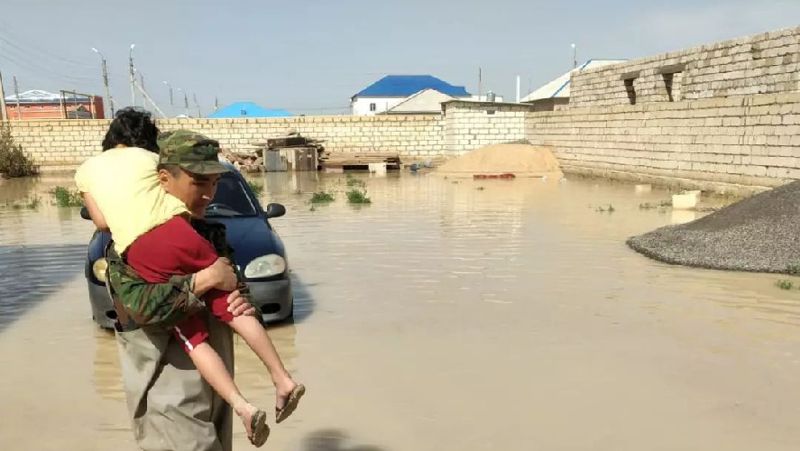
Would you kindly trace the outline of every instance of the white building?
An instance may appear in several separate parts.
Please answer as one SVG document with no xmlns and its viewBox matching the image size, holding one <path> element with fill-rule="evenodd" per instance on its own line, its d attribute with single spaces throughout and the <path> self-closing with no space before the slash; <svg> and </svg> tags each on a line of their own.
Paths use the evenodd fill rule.
<svg viewBox="0 0 800 451">
<path fill-rule="evenodd" d="M 579 67 L 569 71 L 564 74 L 540 87 L 521 99 L 520 103 L 530 103 L 534 105 L 534 111 L 552 111 L 560 106 L 569 104 L 571 77 L 573 73 L 593 68 L 600 67 L 625 62 L 625 60 L 589 60 Z"/>
<path fill-rule="evenodd" d="M 380 114 L 440 114 L 442 110 L 441 104 L 447 101 L 454 100 L 454 97 L 440 92 L 433 89 L 428 88 L 413 94 L 385 112 Z"/>
<path fill-rule="evenodd" d="M 463 86 L 455 86 L 429 75 L 390 75 L 382 78 L 351 97 L 351 111 L 353 115 L 372 115 L 386 113 L 412 96 L 428 89 L 436 91 L 452 98 L 461 98 L 470 99 L 470 95 Z M 431 95 L 426 93 L 425 97 Z"/>
</svg>

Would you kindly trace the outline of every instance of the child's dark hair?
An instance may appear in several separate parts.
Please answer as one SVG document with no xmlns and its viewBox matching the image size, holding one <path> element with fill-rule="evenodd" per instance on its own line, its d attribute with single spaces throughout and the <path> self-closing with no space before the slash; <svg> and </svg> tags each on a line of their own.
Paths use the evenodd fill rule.
<svg viewBox="0 0 800 451">
<path fill-rule="evenodd" d="M 143 109 L 135 107 L 127 107 L 117 111 L 102 142 L 102 147 L 104 151 L 115 147 L 120 144 L 130 147 L 139 147 L 157 153 L 159 149 L 157 142 L 157 138 L 159 134 L 159 130 L 153 121 L 150 113 Z"/>
</svg>

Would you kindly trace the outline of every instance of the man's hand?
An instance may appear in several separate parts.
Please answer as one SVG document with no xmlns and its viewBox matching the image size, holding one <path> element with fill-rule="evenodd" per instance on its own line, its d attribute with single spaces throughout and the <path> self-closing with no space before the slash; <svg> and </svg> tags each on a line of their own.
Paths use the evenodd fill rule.
<svg viewBox="0 0 800 451">
<path fill-rule="evenodd" d="M 256 309 L 246 298 L 241 296 L 239 290 L 232 291 L 227 299 L 229 305 L 228 310 L 234 317 L 243 315 L 252 316 L 256 316 Z"/>
<path fill-rule="evenodd" d="M 231 291 L 237 288 L 237 278 L 230 261 L 226 258 L 222 257 L 217 259 L 212 265 L 196 273 L 195 278 L 194 293 L 198 296 L 200 296 L 212 288 L 216 288 L 223 291 Z"/>
</svg>

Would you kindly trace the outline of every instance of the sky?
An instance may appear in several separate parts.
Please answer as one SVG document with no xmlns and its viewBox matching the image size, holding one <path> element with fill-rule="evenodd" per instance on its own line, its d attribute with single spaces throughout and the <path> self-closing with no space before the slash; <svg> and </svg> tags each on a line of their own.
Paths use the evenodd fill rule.
<svg viewBox="0 0 800 451">
<path fill-rule="evenodd" d="M 192 97 L 196 96 L 201 114 L 211 113 L 216 97 L 221 107 L 236 101 L 253 101 L 267 108 L 284 108 L 296 114 L 349 114 L 350 96 L 387 74 L 430 74 L 477 94 L 480 67 L 483 91 L 490 90 L 513 102 L 517 76 L 521 77 L 522 96 L 572 68 L 574 42 L 579 63 L 588 59 L 633 59 L 723 40 L 800 25 L 800 0 L 707 0 L 636 1 L 440 0 L 287 0 L 278 2 L 267 0 L 137 0 L 0 0 L 0 66 L 6 95 L 14 94 L 12 76 L 17 78 L 20 92 L 34 88 L 55 92 L 64 89 L 103 95 L 101 57 L 90 49 L 96 48 L 107 58 L 111 91 L 117 107 L 131 104 L 128 65 L 130 44 L 137 73 L 143 75 L 145 89 L 168 115 L 184 113 L 183 93 L 188 93 L 191 116 L 198 114 Z M 170 105 L 166 80 L 173 88 L 174 106 Z"/>
</svg>

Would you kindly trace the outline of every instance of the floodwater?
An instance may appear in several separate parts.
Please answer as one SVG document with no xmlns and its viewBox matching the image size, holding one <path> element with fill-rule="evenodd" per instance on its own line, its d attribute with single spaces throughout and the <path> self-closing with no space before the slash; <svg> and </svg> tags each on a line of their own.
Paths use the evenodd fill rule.
<svg viewBox="0 0 800 451">
<path fill-rule="evenodd" d="M 450 180 L 434 176 L 363 177 L 373 204 L 355 207 L 346 203 L 344 176 L 317 174 L 272 174 L 253 178 L 266 186 L 262 201 L 283 202 L 289 214 L 273 221 L 289 251 L 296 293 L 296 320 L 268 329 L 291 372 L 310 388 L 300 408 L 289 421 L 274 427 L 266 449 L 315 451 L 502 450 L 796 450 L 800 445 L 800 291 L 775 288 L 776 275 L 732 273 L 670 266 L 646 259 L 625 247 L 624 238 L 667 224 L 694 219 L 694 213 L 639 209 L 640 203 L 667 200 L 667 192 L 636 193 L 633 185 L 581 179 L 492 181 Z M 50 206 L 47 190 L 70 179 L 49 177 L 33 181 L 0 181 L 0 450 L 135 450 L 125 411 L 114 337 L 92 324 L 81 261 L 92 227 L 73 210 Z M 237 379 L 245 395 L 266 409 L 275 397 L 261 364 L 237 342 Z M 36 195 L 44 202 L 35 210 L 1 207 L 5 202 Z M 338 192 L 331 205 L 309 207 L 310 194 L 321 189 Z M 241 426 L 235 423 L 235 449 L 250 449 Z"/>
</svg>

